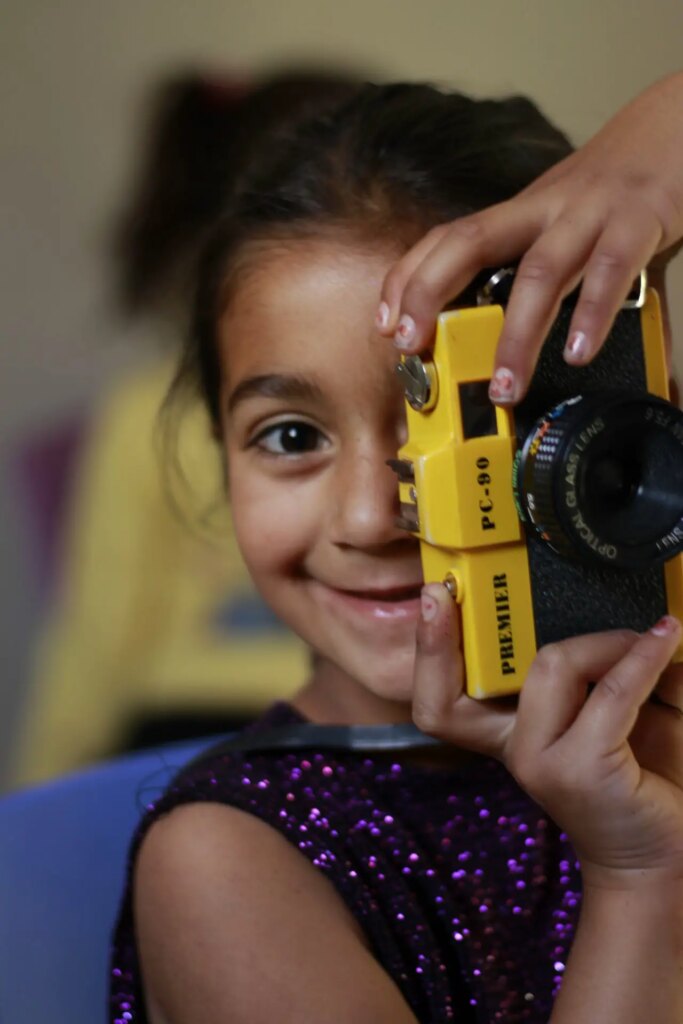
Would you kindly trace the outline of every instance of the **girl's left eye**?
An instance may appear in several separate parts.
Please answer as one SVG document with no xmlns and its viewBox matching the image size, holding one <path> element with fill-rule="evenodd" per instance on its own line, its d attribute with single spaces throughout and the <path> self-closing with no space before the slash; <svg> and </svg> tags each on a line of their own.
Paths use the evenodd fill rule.
<svg viewBox="0 0 683 1024">
<path fill-rule="evenodd" d="M 318 450 L 326 446 L 327 440 L 320 430 L 305 421 L 288 421 L 273 425 L 265 429 L 253 440 L 252 444 L 271 454 L 296 456 Z"/>
</svg>

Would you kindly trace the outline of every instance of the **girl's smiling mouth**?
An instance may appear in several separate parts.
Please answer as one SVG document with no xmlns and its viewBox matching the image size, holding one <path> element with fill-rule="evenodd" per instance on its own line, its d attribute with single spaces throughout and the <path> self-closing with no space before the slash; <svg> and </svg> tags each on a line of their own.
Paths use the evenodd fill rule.
<svg viewBox="0 0 683 1024">
<path fill-rule="evenodd" d="M 312 580 L 312 585 L 316 594 L 338 613 L 379 621 L 400 622 L 417 621 L 420 609 L 420 594 L 422 587 L 422 582 L 407 585 L 353 589 L 339 588 L 324 583 L 318 580 Z"/>
</svg>

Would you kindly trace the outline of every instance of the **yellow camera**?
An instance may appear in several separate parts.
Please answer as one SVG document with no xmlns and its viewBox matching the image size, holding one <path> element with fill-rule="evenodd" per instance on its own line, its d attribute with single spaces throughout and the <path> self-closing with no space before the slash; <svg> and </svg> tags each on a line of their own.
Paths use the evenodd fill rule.
<svg viewBox="0 0 683 1024">
<path fill-rule="evenodd" d="M 545 343 L 527 396 L 514 410 L 491 405 L 488 387 L 504 316 L 502 289 L 508 291 L 513 272 L 507 269 L 495 275 L 480 293 L 478 307 L 454 309 L 439 315 L 431 357 L 405 356 L 397 368 L 405 387 L 408 440 L 391 463 L 399 478 L 401 525 L 419 538 L 425 581 L 444 581 L 460 606 L 468 694 L 479 699 L 518 692 L 539 646 L 571 636 L 615 628 L 646 630 L 666 612 L 683 617 L 683 415 L 670 402 L 659 299 L 641 274 L 637 296 L 628 298 L 601 353 L 588 366 L 577 368 L 566 365 L 562 355 L 574 301 L 566 300 Z M 683 644 L 674 660 L 683 661 Z"/>
</svg>

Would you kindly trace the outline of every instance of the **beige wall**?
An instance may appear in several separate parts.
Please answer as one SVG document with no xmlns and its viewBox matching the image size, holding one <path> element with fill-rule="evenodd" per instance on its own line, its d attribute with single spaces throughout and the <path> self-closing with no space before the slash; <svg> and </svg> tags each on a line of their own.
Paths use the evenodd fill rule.
<svg viewBox="0 0 683 1024">
<path fill-rule="evenodd" d="M 372 0 L 194 0 L 6 0 L 3 7 L 0 48 L 0 103 L 3 229 L 0 241 L 3 295 L 0 313 L 0 432 L 4 441 L 90 398 L 115 368 L 136 358 L 144 333 L 125 332 L 106 309 L 106 268 L 103 252 L 106 225 L 125 186 L 133 152 L 138 102 L 148 83 L 165 70 L 195 63 L 250 70 L 288 59 L 332 60 L 377 70 L 383 78 L 430 78 L 480 93 L 528 92 L 580 143 L 631 96 L 660 75 L 680 67 L 683 20 L 682 0 L 652 0 L 647 5 L 629 0 L 498 0 L 423 0 L 419 3 Z M 3 595 L 0 629 L 4 663 L 0 686 L 0 720 L 11 716 L 26 669 L 26 659 L 35 619 L 22 523 L 16 507 L 2 501 Z M 683 259 L 672 274 L 674 328 L 683 335 Z M 683 344 L 679 345 L 679 368 L 683 371 Z"/>
</svg>

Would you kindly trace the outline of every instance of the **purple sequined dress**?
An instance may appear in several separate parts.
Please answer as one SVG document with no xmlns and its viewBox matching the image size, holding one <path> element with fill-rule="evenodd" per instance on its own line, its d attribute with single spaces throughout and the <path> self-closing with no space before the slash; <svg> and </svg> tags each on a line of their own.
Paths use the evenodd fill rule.
<svg viewBox="0 0 683 1024">
<path fill-rule="evenodd" d="M 143 819 L 132 846 L 131 865 L 144 834 L 154 820 L 178 805 L 201 800 L 229 804 L 259 817 L 281 833 L 332 882 L 364 930 L 377 960 L 394 980 L 421 1024 L 486 1022 L 546 1024 L 561 980 L 578 915 L 580 878 L 573 849 L 554 823 L 532 802 L 497 761 L 480 758 L 455 771 L 420 767 L 400 755 L 300 751 L 293 753 L 233 752 L 212 757 L 182 771 Z M 125 894 L 115 932 L 111 968 L 110 1021 L 116 1024 L 144 1024 L 146 1017 L 134 936 L 130 884 Z M 251 730 L 302 721 L 301 716 L 287 704 L 276 704 Z"/>
</svg>

